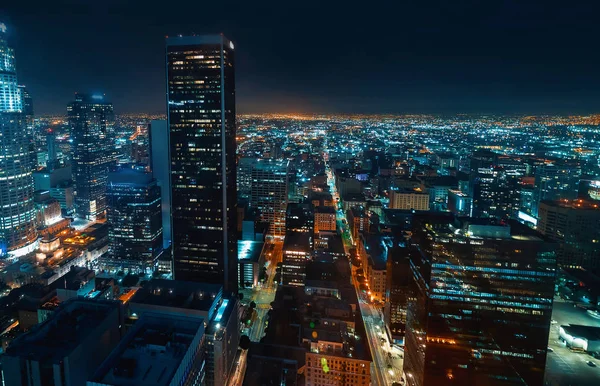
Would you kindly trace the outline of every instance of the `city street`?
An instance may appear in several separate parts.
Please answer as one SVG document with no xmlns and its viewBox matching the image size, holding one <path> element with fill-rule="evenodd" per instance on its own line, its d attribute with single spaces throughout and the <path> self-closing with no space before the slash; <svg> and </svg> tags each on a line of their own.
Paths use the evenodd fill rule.
<svg viewBox="0 0 600 386">
<path fill-rule="evenodd" d="M 359 302 L 361 314 L 364 322 L 370 349 L 373 358 L 372 367 L 372 383 L 375 385 L 391 385 L 395 382 L 400 383 L 402 378 L 403 354 L 401 350 L 392 347 L 386 334 L 382 315 L 374 306 L 368 303 L 366 297 L 362 295 L 354 276 L 351 280 L 356 291 Z M 336 188 L 333 173 L 328 164 L 326 163 L 326 172 L 328 179 L 328 183 L 333 198 L 336 203 L 337 225 L 342 235 L 343 243 L 346 253 L 349 254 L 349 249 L 353 246 L 353 242 L 345 212 L 339 210 L 340 204 L 340 198 Z"/>
</svg>

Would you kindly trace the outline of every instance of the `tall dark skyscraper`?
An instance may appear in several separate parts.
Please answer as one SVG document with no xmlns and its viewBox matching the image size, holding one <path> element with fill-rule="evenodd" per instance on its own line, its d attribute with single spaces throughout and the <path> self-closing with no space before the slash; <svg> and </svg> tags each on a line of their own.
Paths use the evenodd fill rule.
<svg viewBox="0 0 600 386">
<path fill-rule="evenodd" d="M 412 281 L 407 310 L 406 349 L 404 368 L 409 385 L 429 386 L 460 385 L 518 385 L 539 386 L 543 385 L 553 300 L 556 269 L 555 245 L 524 225 L 514 222 L 509 225 L 493 219 L 468 219 L 456 220 L 452 216 L 414 218 L 413 247 L 418 252 L 411 255 Z"/>
<path fill-rule="evenodd" d="M 8 252 L 16 255 L 30 252 L 34 246 L 37 239 L 37 233 L 35 225 L 34 190 L 30 149 L 30 140 L 26 133 L 26 118 L 23 112 L 23 101 L 17 81 L 14 50 L 8 45 L 5 33 L 6 27 L 0 23 L 0 256 Z"/>
<path fill-rule="evenodd" d="M 109 166 L 114 160 L 111 149 L 110 137 L 106 134 L 111 131 L 114 119 L 113 112 L 113 105 L 105 101 L 103 96 L 97 95 L 76 94 L 75 101 L 70 103 L 67 108 L 69 124 L 71 129 L 73 156 L 73 173 L 75 192 L 75 206 L 76 216 L 84 219 L 93 220 L 104 215 L 106 207 L 106 191 L 108 170 Z"/>
<path fill-rule="evenodd" d="M 166 51 L 168 122 L 170 133 L 170 157 L 171 161 L 174 273 L 176 279 L 192 281 L 223 284 L 227 292 L 237 291 L 236 182 L 236 145 L 234 51 L 233 43 L 221 35 L 183 36 L 167 38 Z"/>
</svg>

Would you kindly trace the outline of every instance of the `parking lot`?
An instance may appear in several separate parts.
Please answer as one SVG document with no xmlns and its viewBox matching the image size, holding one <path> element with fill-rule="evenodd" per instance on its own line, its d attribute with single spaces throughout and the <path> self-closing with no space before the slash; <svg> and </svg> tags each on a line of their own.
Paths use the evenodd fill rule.
<svg viewBox="0 0 600 386">
<path fill-rule="evenodd" d="M 555 299 L 552 319 L 557 322 L 551 325 L 551 329 L 548 346 L 552 349 L 553 352 L 548 352 L 546 371 L 546 385 L 553 386 L 596 386 L 600 384 L 600 360 L 595 359 L 587 353 L 579 353 L 573 352 L 559 342 L 559 327 L 562 325 L 583 325 L 600 327 L 600 320 L 594 318 L 588 315 L 584 309 L 573 306 L 572 302 L 566 302 L 559 299 Z M 588 361 L 595 363 L 598 367 L 592 367 L 587 364 Z"/>
</svg>

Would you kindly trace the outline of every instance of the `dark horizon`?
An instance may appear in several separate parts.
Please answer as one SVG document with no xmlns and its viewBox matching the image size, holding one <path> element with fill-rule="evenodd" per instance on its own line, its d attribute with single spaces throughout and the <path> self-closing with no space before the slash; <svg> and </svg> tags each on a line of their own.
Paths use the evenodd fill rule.
<svg viewBox="0 0 600 386">
<path fill-rule="evenodd" d="M 27 86 L 32 96 L 37 115 L 63 114 L 76 91 L 105 93 L 118 113 L 165 113 L 164 37 L 169 34 L 222 33 L 236 43 L 238 113 L 369 114 L 587 114 L 600 112 L 600 75 L 595 67 L 600 55 L 595 47 L 594 18 L 599 5 L 570 3 L 568 7 L 557 1 L 505 1 L 500 4 L 469 2 L 458 3 L 400 4 L 370 3 L 368 8 L 354 8 L 345 3 L 321 5 L 308 1 L 302 7 L 270 1 L 258 5 L 232 1 L 225 4 L 191 4 L 178 0 L 171 1 L 168 7 L 152 7 L 139 1 L 126 4 L 113 0 L 100 3 L 60 0 L 51 4 L 36 0 L 22 5 L 12 4 L 0 13 L 0 19 L 7 24 L 9 37 L 16 52 L 19 82 Z"/>
</svg>

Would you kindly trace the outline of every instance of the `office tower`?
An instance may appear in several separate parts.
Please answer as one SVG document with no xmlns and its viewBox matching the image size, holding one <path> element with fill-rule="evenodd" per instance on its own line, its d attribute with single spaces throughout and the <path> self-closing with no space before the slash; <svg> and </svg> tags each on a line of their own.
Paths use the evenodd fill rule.
<svg viewBox="0 0 600 386">
<path fill-rule="evenodd" d="M 0 112 L 23 112 L 23 99 L 21 95 L 21 90 L 18 86 L 16 70 L 15 57 L 14 49 L 10 47 L 7 41 L 6 26 L 0 22 Z"/>
<path fill-rule="evenodd" d="M 600 205 L 597 201 L 577 199 L 579 200 L 572 200 L 542 201 L 539 207 L 539 213 L 538 230 L 549 238 L 559 243 L 557 254 L 559 265 L 566 267 L 581 267 L 600 272 Z"/>
<path fill-rule="evenodd" d="M 285 226 L 288 190 L 288 170 L 289 160 L 258 159 L 252 164 L 251 175 L 251 191 L 249 204 L 251 208 L 256 208 L 259 213 L 261 221 L 269 224 L 269 228 L 268 235 L 276 239 L 282 240 L 285 235 Z"/>
<path fill-rule="evenodd" d="M 480 168 L 471 171 L 472 177 L 472 181 L 471 189 L 473 201 L 473 217 L 505 219 L 516 218 L 520 205 L 519 175 L 514 172 L 508 171 L 501 167 L 492 167 L 488 168 Z"/>
<path fill-rule="evenodd" d="M 20 85 L 17 87 L 19 87 L 22 99 L 22 106 L 23 114 L 25 115 L 26 119 L 30 120 L 33 119 L 34 113 L 33 105 L 33 101 L 31 96 L 27 89 L 24 85 Z"/>
<path fill-rule="evenodd" d="M 253 167 L 257 160 L 256 158 L 250 157 L 240 157 L 238 161 L 237 168 L 237 189 L 238 199 L 249 199 L 251 194 L 252 186 L 252 173 Z"/>
<path fill-rule="evenodd" d="M 330 206 L 318 206 L 314 208 L 314 233 L 318 235 L 322 231 L 326 231 L 335 232 L 337 224 L 336 223 L 336 211 L 334 207 Z"/>
<path fill-rule="evenodd" d="M 13 255 L 25 254 L 34 250 L 37 237 L 35 225 L 34 188 L 32 173 L 33 166 L 30 151 L 30 140 L 26 133 L 26 120 L 22 111 L 23 105 L 20 91 L 17 82 L 14 51 L 7 43 L 4 23 L 0 26 L 0 90 L 0 256 L 8 252 Z"/>
<path fill-rule="evenodd" d="M 204 321 L 205 329 L 205 339 L 200 347 L 204 350 L 206 379 L 204 384 L 208 386 L 215 386 L 226 385 L 229 377 L 234 367 L 239 340 L 239 325 L 237 296 L 226 296 L 221 285 L 192 282 L 185 282 L 177 280 L 152 279 L 135 293 L 129 303 L 129 318 L 133 321 L 148 314 L 157 314 L 169 317 L 177 317 L 184 316 Z"/>
<path fill-rule="evenodd" d="M 288 232 L 285 238 L 282 251 L 283 255 L 282 274 L 282 285 L 305 286 L 306 265 L 311 259 L 312 241 L 310 232 Z"/>
<path fill-rule="evenodd" d="M 237 292 L 236 181 L 236 144 L 234 54 L 234 44 L 222 35 L 169 37 L 166 41 L 168 120 L 170 135 L 170 155 L 171 163 L 174 273 L 176 279 L 182 280 L 224 284 L 226 292 Z"/>
<path fill-rule="evenodd" d="M 142 316 L 128 332 L 115 349 L 87 382 L 89 386 L 109 386 L 150 385 L 159 386 L 182 385 L 201 385 L 205 376 L 205 361 L 202 345 L 205 339 L 204 320 L 192 317 L 155 315 L 150 314 Z"/>
<path fill-rule="evenodd" d="M 150 166 L 152 174 L 161 190 L 161 207 L 163 231 L 163 248 L 167 249 L 171 244 L 172 239 L 171 206 L 171 182 L 170 169 L 169 146 L 169 132 L 166 120 L 152 120 L 148 131 L 150 138 Z"/>
<path fill-rule="evenodd" d="M 467 195 L 459 190 L 453 190 L 448 190 L 447 207 L 449 211 L 459 216 L 472 216 L 472 198 Z"/>
<path fill-rule="evenodd" d="M 75 211 L 77 217 L 92 221 L 103 216 L 106 208 L 106 188 L 109 165 L 114 162 L 112 151 L 111 138 L 108 134 L 112 129 L 114 117 L 112 104 L 105 101 L 102 95 L 75 94 L 75 101 L 70 103 L 67 107 L 69 125 L 71 130 L 73 175 L 75 196 Z"/>
<path fill-rule="evenodd" d="M 535 175 L 533 213 L 534 217 L 538 217 L 538 208 L 542 201 L 547 200 L 555 200 L 564 199 L 571 200 L 578 197 L 579 183 L 581 176 L 581 167 L 579 163 L 575 161 L 565 161 L 552 164 L 545 164 L 538 166 L 535 170 Z"/>
<path fill-rule="evenodd" d="M 293 203 L 288 205 L 286 211 L 286 234 L 289 232 L 307 232 L 311 234 L 313 233 L 314 225 L 314 217 L 311 208 L 311 204 L 305 204 Z"/>
<path fill-rule="evenodd" d="M 46 136 L 46 140 L 48 152 L 47 167 L 50 170 L 54 168 L 57 160 L 56 143 L 56 136 L 54 130 L 48 129 Z"/>
<path fill-rule="evenodd" d="M 460 385 L 518 385 L 539 386 L 543 385 L 554 290 L 556 263 L 555 245 L 538 233 L 513 220 L 509 225 L 494 219 L 472 219 L 458 220 L 450 216 L 432 218 L 423 216 L 414 218 L 412 243 L 417 253 L 411 254 L 412 288 L 408 305 L 404 367 L 409 385 L 429 386 Z"/>
<path fill-rule="evenodd" d="M 134 273 L 153 273 L 157 268 L 159 259 L 163 253 L 161 203 L 160 189 L 151 173 L 126 167 L 122 167 L 108 174 L 107 199 L 107 220 L 109 224 L 109 253 L 101 258 L 100 264 L 107 268 L 119 270 L 127 270 Z"/>
<path fill-rule="evenodd" d="M 406 319 L 410 281 L 412 279 L 410 267 L 410 249 L 403 243 L 391 248 L 387 261 L 386 270 L 386 290 L 384 308 L 384 320 L 392 336 L 393 342 L 403 345 L 406 328 Z"/>
<path fill-rule="evenodd" d="M 63 303 L 49 319 L 12 341 L 2 359 L 2 367 L 5 385 L 41 385 L 45 384 L 84 385 L 98 367 L 117 345 L 121 337 L 120 327 L 122 322 L 119 302 L 94 299 L 77 299 Z"/>
<path fill-rule="evenodd" d="M 428 192 L 424 192 L 420 189 L 405 189 L 403 190 L 391 190 L 389 194 L 389 208 L 392 209 L 414 210 L 421 211 L 428 211 L 430 208 L 430 196 Z"/>
</svg>

